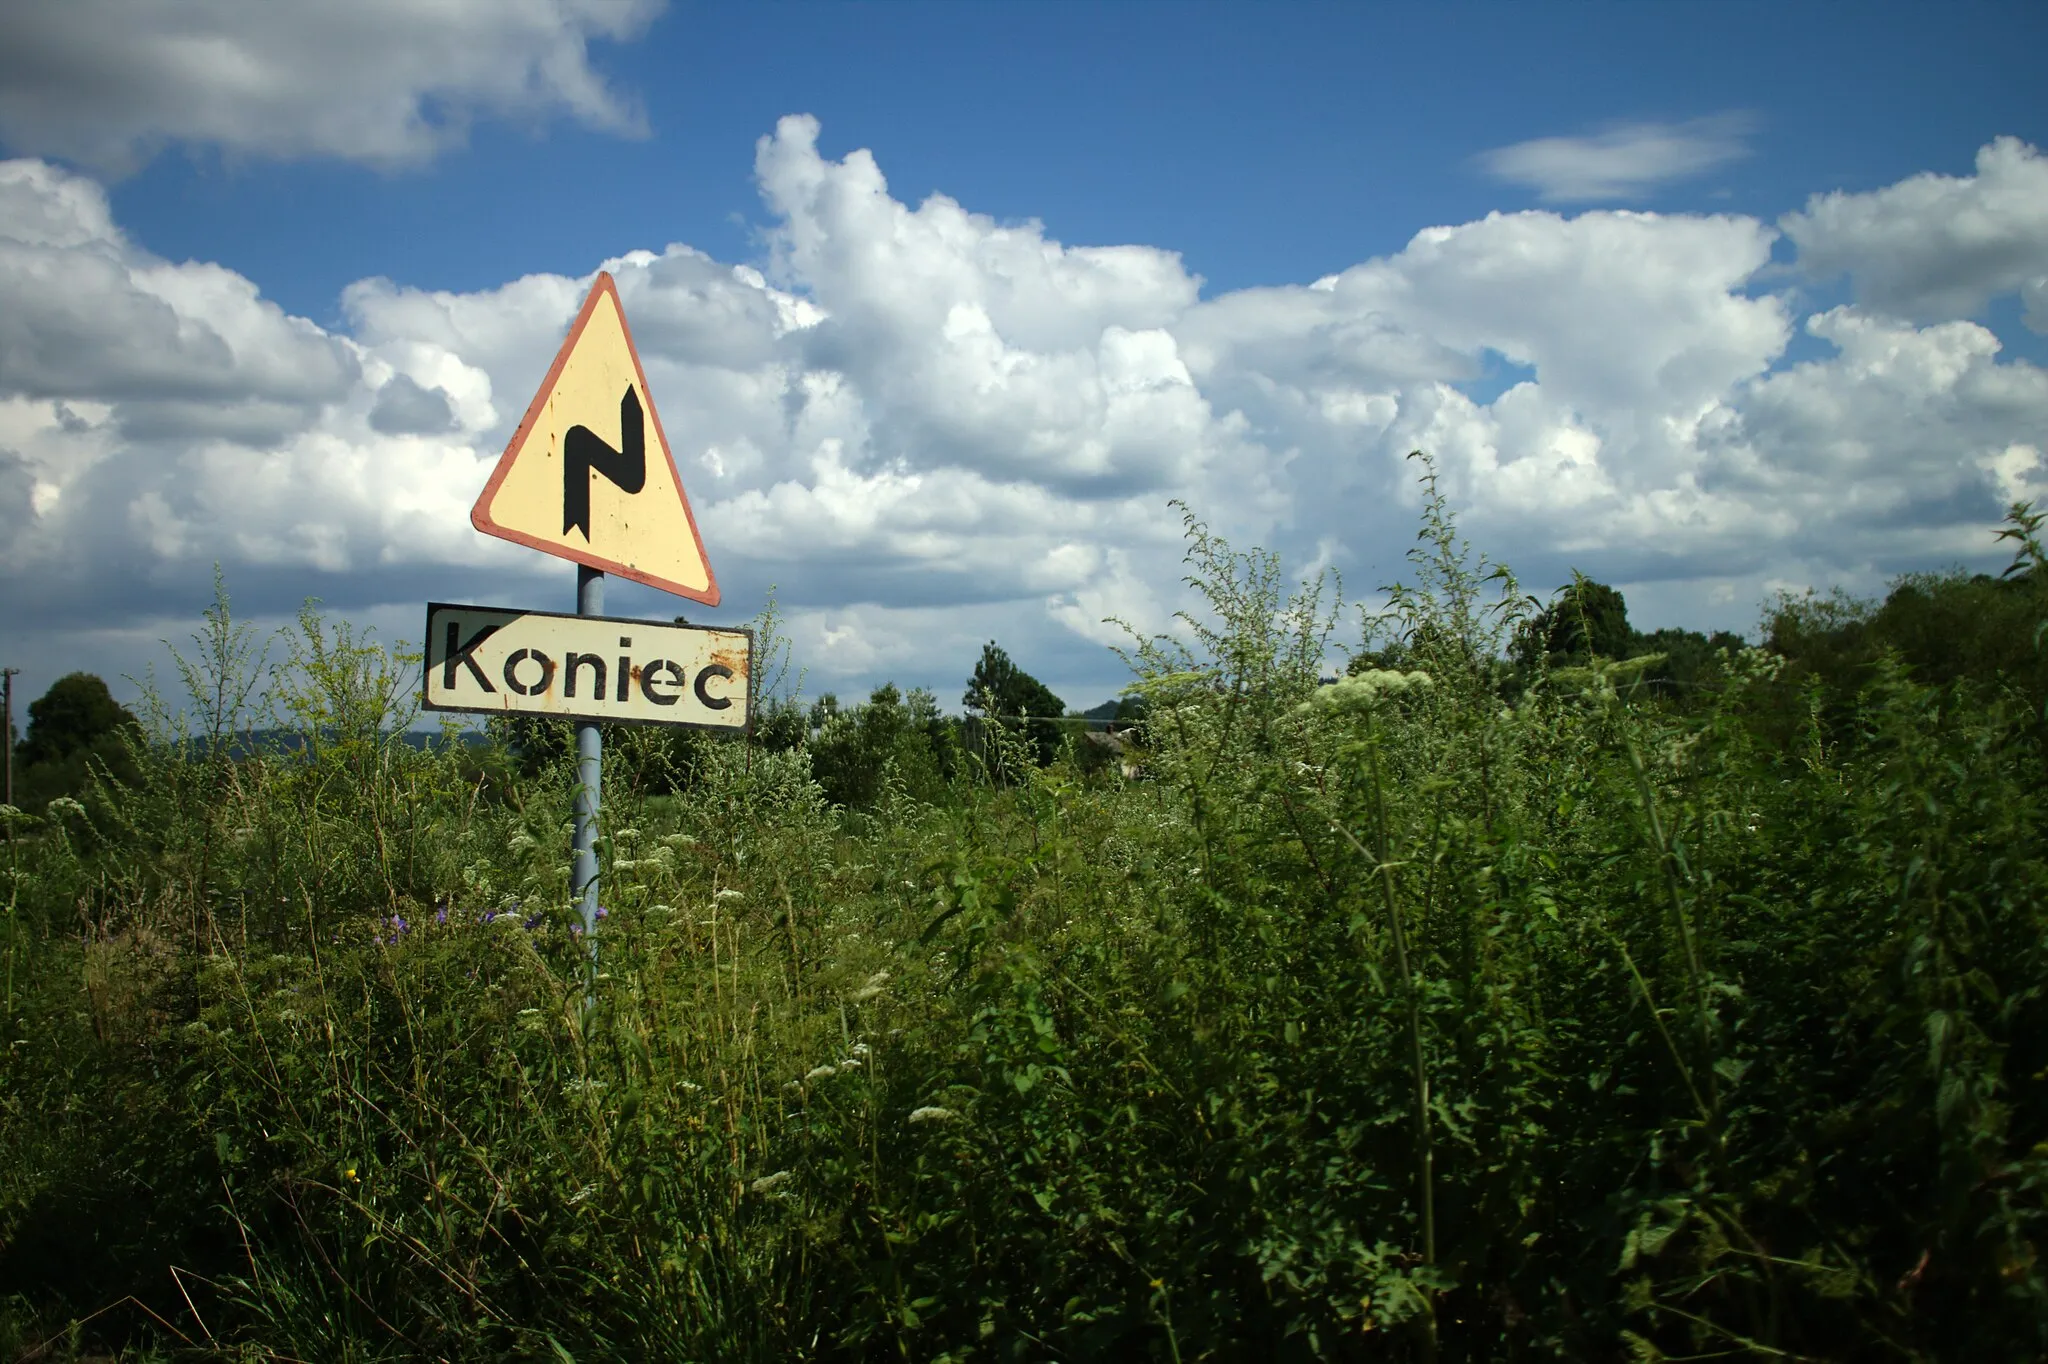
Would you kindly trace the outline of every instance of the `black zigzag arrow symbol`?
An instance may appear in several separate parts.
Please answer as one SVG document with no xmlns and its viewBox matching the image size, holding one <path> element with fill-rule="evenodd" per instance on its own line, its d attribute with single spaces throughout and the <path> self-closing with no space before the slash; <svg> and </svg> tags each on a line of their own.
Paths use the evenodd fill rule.
<svg viewBox="0 0 2048 1364">
<path fill-rule="evenodd" d="M 635 387 L 629 383 L 620 401 L 622 449 L 616 451 L 585 425 L 572 426 L 564 437 L 564 535 L 571 529 L 580 529 L 588 543 L 590 536 L 590 472 L 595 471 L 629 494 L 638 494 L 646 483 L 645 431 L 642 407 Z"/>
</svg>

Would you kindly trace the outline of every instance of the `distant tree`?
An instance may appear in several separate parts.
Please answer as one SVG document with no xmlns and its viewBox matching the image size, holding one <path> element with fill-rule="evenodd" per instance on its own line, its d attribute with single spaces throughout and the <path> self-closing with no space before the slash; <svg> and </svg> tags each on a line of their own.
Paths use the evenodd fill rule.
<svg viewBox="0 0 2048 1364">
<path fill-rule="evenodd" d="M 904 695 L 890 682 L 875 688 L 866 702 L 849 707 L 833 706 L 809 739 L 814 776 L 832 802 L 852 808 L 872 806 L 884 794 L 885 782 L 891 779 L 914 799 L 933 804 L 943 800 L 955 765 L 954 727 L 940 714 L 934 694 L 919 687 Z"/>
<path fill-rule="evenodd" d="M 1060 748 L 1060 730 L 1055 721 L 1065 715 L 1064 702 L 1040 681 L 1017 666 L 1000 646 L 992 641 L 986 645 L 963 695 L 963 704 L 969 711 L 1012 726 L 1021 726 L 1031 742 L 1037 763 L 1050 763 Z"/>
<path fill-rule="evenodd" d="M 811 723 L 799 704 L 787 696 L 768 696 L 754 717 L 754 742 L 772 754 L 784 754 L 794 748 L 803 748 L 803 742 L 811 730 Z"/>
<path fill-rule="evenodd" d="M 2020 520 L 2028 538 L 2013 568 L 2000 578 L 1954 570 L 1907 574 L 1895 580 L 1882 602 L 1860 599 L 1839 591 L 1826 595 L 1781 593 L 1767 608 L 1763 625 L 1764 646 L 1791 663 L 1782 680 L 1789 691 L 1787 733 L 1804 721 L 1804 701 L 1796 694 L 1809 680 L 1820 685 L 1822 727 L 1834 738 L 1852 734 L 1854 697 L 1877 673 L 1881 656 L 1894 655 L 1916 681 L 1932 686 L 1963 685 L 1983 693 L 2007 695 L 2039 720 L 2041 737 L 2048 740 L 2048 574 L 2039 573 L 2031 556 L 2039 551 L 2032 527 Z"/>
<path fill-rule="evenodd" d="M 1580 578 L 1561 590 L 1552 603 L 1522 625 L 1513 646 L 1516 665 L 1529 670 L 1544 659 L 1584 661 L 1595 656 L 1610 659 L 1630 657 L 1634 640 L 1628 621 L 1625 599 L 1617 589 L 1590 579 Z"/>
<path fill-rule="evenodd" d="M 16 802 L 22 809 L 39 810 L 57 796 L 84 797 L 98 774 L 111 775 L 117 783 L 132 784 L 137 776 L 127 742 L 141 730 L 134 715 L 114 701 L 103 679 L 80 671 L 58 679 L 42 697 L 28 706 L 30 723 L 16 750 Z"/>
<path fill-rule="evenodd" d="M 1642 682 L 1655 694 L 1679 708 L 1690 709 L 1712 692 L 1726 674 L 1729 659 L 1746 645 L 1741 636 L 1727 631 L 1715 631 L 1711 636 L 1694 630 L 1667 627 L 1647 634 L 1635 633 L 1629 656 L 1661 654 L 1662 661 L 1642 671 Z"/>
<path fill-rule="evenodd" d="M 688 788 L 703 760 L 707 739 L 702 731 L 672 726 L 600 725 L 606 788 L 621 784 L 638 795 L 669 795 Z M 572 721 L 532 714 L 501 714 L 488 717 L 484 729 L 500 748 L 510 771 L 528 780 L 553 767 L 575 760 L 577 725 Z"/>
<path fill-rule="evenodd" d="M 29 704 L 30 724 L 17 752 L 20 761 L 26 765 L 60 761 L 92 746 L 100 739 L 124 728 L 139 730 L 139 723 L 132 713 L 115 701 L 102 678 L 85 672 L 74 672 L 58 679 L 41 698 Z"/>
<path fill-rule="evenodd" d="M 2034 707 L 2039 708 L 2047 660 L 2036 637 L 2048 612 L 2048 587 L 2023 569 L 2000 579 L 1982 573 L 1966 576 L 1960 571 L 1909 574 L 1897 579 L 1869 623 L 1873 636 L 1898 651 L 1921 681 L 1939 686 L 1967 677 L 1987 686 L 2002 678 L 2035 694 Z"/>
<path fill-rule="evenodd" d="M 802 707 L 786 697 L 770 697 L 764 700 L 756 716 L 753 728 L 753 742 L 767 751 L 780 752 L 792 750 L 802 746 L 809 731 L 808 719 Z"/>
</svg>

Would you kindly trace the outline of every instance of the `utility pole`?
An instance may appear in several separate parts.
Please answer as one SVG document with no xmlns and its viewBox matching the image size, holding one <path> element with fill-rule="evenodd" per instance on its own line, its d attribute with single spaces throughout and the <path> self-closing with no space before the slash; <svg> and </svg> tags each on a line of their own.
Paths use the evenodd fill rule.
<svg viewBox="0 0 2048 1364">
<path fill-rule="evenodd" d="M 4 721 L 0 721 L 0 740 L 4 740 L 6 751 L 4 761 L 4 796 L 0 796 L 0 804 L 13 805 L 12 768 L 14 747 L 12 713 L 12 679 L 20 670 L 16 668 L 0 668 L 0 696 L 4 696 L 4 701 L 0 701 L 0 708 L 4 708 Z"/>
</svg>

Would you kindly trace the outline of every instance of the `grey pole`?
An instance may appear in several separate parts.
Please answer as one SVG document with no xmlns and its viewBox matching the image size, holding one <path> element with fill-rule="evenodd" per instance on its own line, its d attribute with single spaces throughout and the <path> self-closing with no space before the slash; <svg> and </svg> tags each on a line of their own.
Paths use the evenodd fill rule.
<svg viewBox="0 0 2048 1364">
<path fill-rule="evenodd" d="M 14 747 L 12 713 L 12 679 L 20 670 L 16 668 L 0 668 L 0 688 L 4 688 L 4 730 L 0 730 L 0 740 L 4 740 L 6 752 L 4 762 L 5 770 L 4 797 L 0 797 L 0 802 L 12 806 L 13 802 L 12 768 Z"/>
<path fill-rule="evenodd" d="M 588 956 L 586 992 L 586 1009 L 593 1003 L 597 965 L 597 912 L 599 905 L 599 877 L 596 845 L 601 787 L 601 735 L 596 722 L 577 723 L 578 785 L 574 815 L 572 890 L 579 905 Z M 580 564 L 577 569 L 577 615 L 596 616 L 603 614 L 604 573 Z"/>
</svg>

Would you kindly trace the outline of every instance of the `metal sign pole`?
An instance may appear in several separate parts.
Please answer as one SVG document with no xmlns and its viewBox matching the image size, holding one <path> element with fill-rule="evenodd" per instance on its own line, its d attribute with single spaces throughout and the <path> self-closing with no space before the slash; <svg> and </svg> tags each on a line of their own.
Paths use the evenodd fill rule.
<svg viewBox="0 0 2048 1364">
<path fill-rule="evenodd" d="M 596 722 L 582 721 L 577 724 L 578 785 L 574 814 L 572 889 L 580 910 L 588 956 L 585 1008 L 593 1006 L 598 955 L 597 933 L 599 900 L 599 880 L 596 844 L 601 788 L 601 734 Z M 603 615 L 604 573 L 580 564 L 577 568 L 577 614 L 586 617 Z"/>
</svg>

